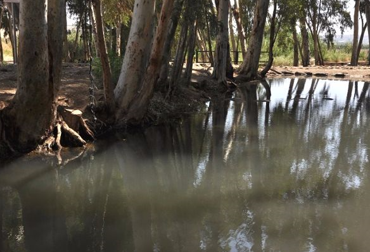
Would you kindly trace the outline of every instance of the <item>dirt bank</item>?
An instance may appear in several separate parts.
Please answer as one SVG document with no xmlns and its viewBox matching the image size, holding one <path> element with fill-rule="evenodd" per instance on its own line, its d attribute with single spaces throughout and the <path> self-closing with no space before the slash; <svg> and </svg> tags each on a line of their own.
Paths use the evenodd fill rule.
<svg viewBox="0 0 370 252">
<path fill-rule="evenodd" d="M 89 77 L 89 68 L 88 64 L 75 63 L 73 64 L 68 63 L 63 65 L 61 88 L 59 94 L 59 103 L 72 108 L 82 110 L 89 104 L 89 88 L 90 84 Z M 362 81 L 370 81 L 370 66 L 358 66 L 356 67 L 344 65 L 338 65 L 336 66 L 321 66 L 299 67 L 289 67 L 283 66 L 273 67 L 271 71 L 268 74 L 268 78 L 295 77 L 312 77 L 349 80 Z M 12 65 L 8 65 L 0 67 L 0 109 L 6 106 L 7 102 L 10 101 L 15 93 L 17 83 L 16 68 Z M 212 70 L 209 64 L 203 64 L 195 63 L 194 66 L 192 82 L 198 82 L 211 76 Z"/>
</svg>

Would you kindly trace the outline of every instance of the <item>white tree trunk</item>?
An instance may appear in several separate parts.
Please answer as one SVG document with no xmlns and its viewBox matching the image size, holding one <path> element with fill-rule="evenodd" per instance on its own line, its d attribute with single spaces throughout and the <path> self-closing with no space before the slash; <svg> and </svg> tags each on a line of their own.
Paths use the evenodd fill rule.
<svg viewBox="0 0 370 252">
<path fill-rule="evenodd" d="M 147 111 L 148 106 L 150 99 L 153 95 L 154 87 L 159 79 L 159 75 L 161 68 L 161 61 L 164 50 L 164 46 L 166 41 L 166 35 L 168 34 L 169 26 L 171 19 L 171 14 L 173 10 L 174 4 L 174 0 L 164 0 L 162 4 L 162 8 L 156 33 L 150 57 L 148 68 L 147 68 L 141 89 L 129 109 L 126 120 L 130 120 L 139 124 Z"/>
<path fill-rule="evenodd" d="M 269 0 L 258 0 L 256 5 L 252 31 L 246 55 L 244 59 L 243 63 L 240 68 L 240 73 L 247 75 L 247 78 L 254 79 L 258 74 L 258 68 L 259 62 L 262 46 L 263 39 L 263 35 L 268 9 L 269 4 Z"/>
<path fill-rule="evenodd" d="M 123 114 L 127 113 L 129 106 L 141 87 L 141 80 L 145 73 L 153 32 L 152 23 L 153 25 L 153 18 L 155 7 L 155 0 L 135 0 L 134 9 L 131 28 L 124 58 L 119 79 L 116 87 L 114 91 L 115 100 L 118 105 L 117 118 L 121 118 Z"/>
</svg>

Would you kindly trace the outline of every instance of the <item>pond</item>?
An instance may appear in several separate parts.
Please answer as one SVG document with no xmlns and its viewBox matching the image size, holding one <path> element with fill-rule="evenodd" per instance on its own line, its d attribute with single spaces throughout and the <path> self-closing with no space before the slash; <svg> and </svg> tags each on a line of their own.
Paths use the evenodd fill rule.
<svg viewBox="0 0 370 252">
<path fill-rule="evenodd" d="M 367 251 L 370 246 L 368 231 L 370 224 L 370 180 L 369 176 L 370 110 L 369 83 L 310 79 L 270 79 L 272 97 L 268 101 L 262 85 L 241 89 L 219 102 L 206 104 L 200 112 L 183 120 L 181 124 L 152 127 L 143 132 L 129 135 L 117 135 L 105 141 L 99 141 L 89 150 L 62 166 L 53 165 L 54 159 L 27 157 L 15 161 L 0 170 L 0 225 L 2 229 L 0 244 L 4 251 L 26 251 L 30 252 L 53 251 L 102 251 L 106 252 L 125 251 L 356 251 Z"/>
</svg>

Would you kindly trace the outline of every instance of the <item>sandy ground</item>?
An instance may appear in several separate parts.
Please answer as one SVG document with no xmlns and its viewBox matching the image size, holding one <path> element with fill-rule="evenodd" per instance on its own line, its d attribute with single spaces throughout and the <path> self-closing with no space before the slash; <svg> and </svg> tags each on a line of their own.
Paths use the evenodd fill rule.
<svg viewBox="0 0 370 252">
<path fill-rule="evenodd" d="M 82 109 L 88 104 L 89 100 L 89 88 L 90 84 L 89 77 L 89 68 L 88 64 L 68 64 L 63 65 L 61 84 L 59 95 L 59 103 L 76 109 Z M 11 100 L 14 95 L 16 90 L 17 82 L 16 68 L 12 65 L 8 65 L 6 66 L 0 67 L 0 109 L 4 107 L 9 100 Z"/>
<path fill-rule="evenodd" d="M 312 75 L 314 77 L 333 79 L 340 79 L 358 81 L 370 81 L 370 66 L 359 66 L 337 65 L 332 66 L 320 66 L 298 67 L 273 67 L 269 74 L 270 77 L 293 76 L 308 76 Z M 280 74 L 276 73 L 279 72 Z"/>
<path fill-rule="evenodd" d="M 355 67 L 344 65 L 337 65 L 335 66 L 321 66 L 299 67 L 284 67 L 280 66 L 272 68 L 268 75 L 269 78 L 302 77 L 312 76 L 314 77 L 332 79 L 339 79 L 359 81 L 370 81 L 370 66 L 359 66 Z M 68 63 L 63 65 L 62 80 L 61 88 L 59 94 L 59 103 L 66 105 L 75 109 L 83 109 L 89 102 L 89 87 L 90 83 L 89 78 L 89 68 L 88 64 L 82 64 L 78 63 L 72 64 Z M 12 65 L 9 65 L 0 67 L 0 109 L 6 106 L 7 102 L 11 100 L 16 90 L 17 79 L 16 74 L 16 68 Z M 201 78 L 204 78 L 211 75 L 212 69 L 209 64 L 194 63 L 194 68 L 192 81 L 197 81 Z M 336 77 L 337 73 L 342 75 L 340 77 Z"/>
</svg>

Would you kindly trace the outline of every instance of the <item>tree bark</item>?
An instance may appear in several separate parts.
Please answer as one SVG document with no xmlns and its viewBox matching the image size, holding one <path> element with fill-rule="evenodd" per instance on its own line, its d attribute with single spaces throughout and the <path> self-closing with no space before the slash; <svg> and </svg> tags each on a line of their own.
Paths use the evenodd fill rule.
<svg viewBox="0 0 370 252">
<path fill-rule="evenodd" d="M 117 52 L 117 28 L 115 27 L 113 27 L 111 33 L 112 31 L 112 53 L 117 56 L 118 55 Z"/>
<path fill-rule="evenodd" d="M 352 49 L 351 64 L 353 66 L 357 66 L 358 59 L 357 58 L 358 43 L 359 27 L 359 12 L 360 2 L 359 0 L 355 0 L 354 20 L 353 37 Z"/>
<path fill-rule="evenodd" d="M 185 55 L 186 43 L 188 35 L 189 26 L 188 25 L 186 21 L 181 28 L 179 41 L 178 42 L 175 58 L 173 66 L 170 80 L 170 84 L 169 91 L 171 92 L 172 87 L 174 83 L 178 80 L 181 75 L 181 74 L 183 67 L 184 59 Z"/>
<path fill-rule="evenodd" d="M 152 49 L 148 67 L 143 81 L 142 87 L 133 103 L 130 107 L 126 118 L 124 120 L 136 123 L 141 122 L 147 111 L 148 105 L 151 98 L 153 94 L 154 87 L 158 79 L 161 67 L 161 58 L 163 53 L 164 47 L 166 40 L 166 36 L 168 33 L 169 26 L 171 19 L 171 14 L 173 10 L 174 4 L 174 0 L 163 0 L 162 7 L 158 26 L 157 28 L 153 46 Z"/>
<path fill-rule="evenodd" d="M 0 34 L 0 65 L 2 65 L 4 61 L 3 48 L 2 44 L 2 40 L 1 33 Z M 0 10 L 0 30 L 2 27 L 2 19 L 4 11 L 4 10 L 3 6 Z"/>
<path fill-rule="evenodd" d="M 368 25 L 368 41 L 370 41 L 370 2 L 369 0 L 365 0 L 365 10 L 366 18 Z M 370 50 L 368 50 L 368 60 L 367 64 L 370 65 Z"/>
<path fill-rule="evenodd" d="M 145 74 L 146 66 L 152 39 L 152 31 L 153 18 L 155 7 L 155 0 L 135 0 L 134 9 L 131 28 L 129 37 L 118 83 L 114 91 L 115 98 L 118 105 L 118 109 L 115 117 L 122 119 L 127 112 L 128 112 L 131 105 L 137 94 L 141 88 L 142 78 Z"/>
<path fill-rule="evenodd" d="M 302 39 L 302 55 L 303 55 L 302 60 L 302 64 L 305 68 L 306 67 L 310 65 L 310 62 L 309 57 L 310 59 L 309 50 L 309 38 L 307 30 L 306 25 L 305 17 L 301 17 L 299 21 L 300 21 L 300 27 Z"/>
<path fill-rule="evenodd" d="M 96 27 L 97 31 L 99 54 L 102 66 L 103 72 L 103 80 L 104 92 L 105 104 L 110 112 L 113 112 L 115 107 L 113 90 L 112 77 L 111 69 L 107 52 L 105 40 L 103 27 L 103 23 L 101 11 L 101 0 L 92 0 L 93 7 L 95 15 Z"/>
<path fill-rule="evenodd" d="M 357 52 L 357 63 L 358 63 L 362 47 L 363 43 L 363 40 L 366 30 L 368 27 L 367 23 L 365 23 L 362 27 L 362 29 L 358 45 Z"/>
<path fill-rule="evenodd" d="M 12 20 L 12 16 L 14 15 L 14 11 L 13 10 L 12 5 L 11 3 L 7 3 L 7 9 L 12 11 L 8 11 L 9 16 L 8 17 L 9 36 L 12 47 L 12 51 L 13 59 L 15 59 L 16 63 L 18 60 L 16 58 L 17 52 L 15 50 L 15 43 L 14 32 L 14 28 Z M 11 12 L 11 16 L 10 13 L 10 12 Z"/>
<path fill-rule="evenodd" d="M 239 0 L 235 0 L 234 9 L 233 7 L 233 12 L 232 12 L 237 26 L 238 34 L 239 39 L 243 56 L 243 58 L 244 58 L 246 54 L 245 43 L 245 33 L 242 25 L 241 18 L 241 14 L 239 4 Z"/>
<path fill-rule="evenodd" d="M 214 61 L 212 45 L 210 30 L 208 18 L 207 11 L 204 6 L 204 12 L 206 20 L 207 37 L 207 40 L 209 52 L 209 57 L 211 65 L 212 66 L 214 66 Z M 212 9 L 213 11 L 213 8 Z"/>
<path fill-rule="evenodd" d="M 0 67 L 4 62 L 4 56 L 2 42 L 1 32 L 0 35 Z"/>
<path fill-rule="evenodd" d="M 299 44 L 298 37 L 296 29 L 296 21 L 294 18 L 291 23 L 291 27 L 293 35 L 293 66 L 298 66 L 299 62 Z"/>
<path fill-rule="evenodd" d="M 237 47 L 234 33 L 232 21 L 232 15 L 229 15 L 229 35 L 231 43 L 231 50 L 233 53 L 234 62 L 235 64 L 239 63 L 237 61 L 237 56 L 236 58 L 238 48 Z M 233 11 L 231 9 L 230 7 L 230 11 Z M 233 12 L 229 12 L 231 13 Z"/>
<path fill-rule="evenodd" d="M 196 20 L 192 20 L 192 24 L 190 25 L 189 34 L 188 44 L 187 51 L 187 57 L 186 66 L 184 74 L 184 84 L 187 85 L 190 83 L 192 73 L 193 65 L 193 61 L 195 52 L 196 40 L 197 24 Z"/>
<path fill-rule="evenodd" d="M 276 22 L 277 6 L 277 2 L 278 1 L 274 0 L 274 6 L 270 24 L 270 34 L 269 52 L 269 59 L 267 64 L 261 72 L 261 76 L 264 77 L 265 77 L 267 73 L 270 69 L 272 66 L 274 58 L 273 52 L 274 42 L 275 44 L 276 33 L 279 31 L 275 32 L 276 28 Z"/>
<path fill-rule="evenodd" d="M 256 5 L 254 18 L 252 31 L 251 32 L 251 36 L 246 56 L 240 68 L 239 73 L 246 75 L 247 78 L 250 79 L 256 78 L 258 75 L 258 68 L 261 51 L 262 46 L 265 23 L 269 4 L 269 0 L 258 0 Z"/>
<path fill-rule="evenodd" d="M 70 55 L 68 43 L 68 39 L 67 34 L 68 36 L 67 19 L 67 15 L 66 0 L 62 0 L 63 6 L 63 43 L 63 57 L 65 62 L 69 62 L 71 60 Z"/>
<path fill-rule="evenodd" d="M 229 0 L 219 0 L 218 17 L 218 32 L 216 44 L 216 48 L 214 66 L 213 77 L 220 83 L 226 84 L 226 77 L 228 54 L 228 43 L 229 38 L 228 29 L 228 20 Z"/>
<path fill-rule="evenodd" d="M 76 34 L 74 44 L 72 57 L 72 61 L 74 61 L 76 59 L 77 53 L 78 44 L 79 34 L 80 27 L 82 22 L 80 18 L 79 21 L 77 23 L 76 30 Z"/>
<path fill-rule="evenodd" d="M 3 141 L 7 142 L 8 147 L 14 151 L 21 152 L 28 152 L 36 148 L 39 143 L 43 140 L 51 133 L 56 117 L 56 98 L 59 87 L 62 55 L 62 46 L 63 22 L 59 22 L 62 18 L 62 2 L 57 0 L 48 0 L 48 21 L 50 25 L 49 30 L 46 21 L 46 9 L 45 0 L 36 0 L 32 1 L 25 1 L 21 3 L 20 34 L 20 52 L 18 72 L 18 89 L 10 105 L 3 110 Z"/>
<path fill-rule="evenodd" d="M 174 39 L 176 31 L 180 17 L 181 12 L 182 12 L 184 0 L 177 0 L 174 5 L 175 5 L 171 18 L 171 22 L 168 29 L 168 33 L 166 41 L 164 46 L 163 55 L 161 61 L 162 67 L 161 65 L 160 77 L 159 82 L 162 84 L 167 81 L 169 73 L 169 64 L 171 49 L 172 43 Z"/>
</svg>

